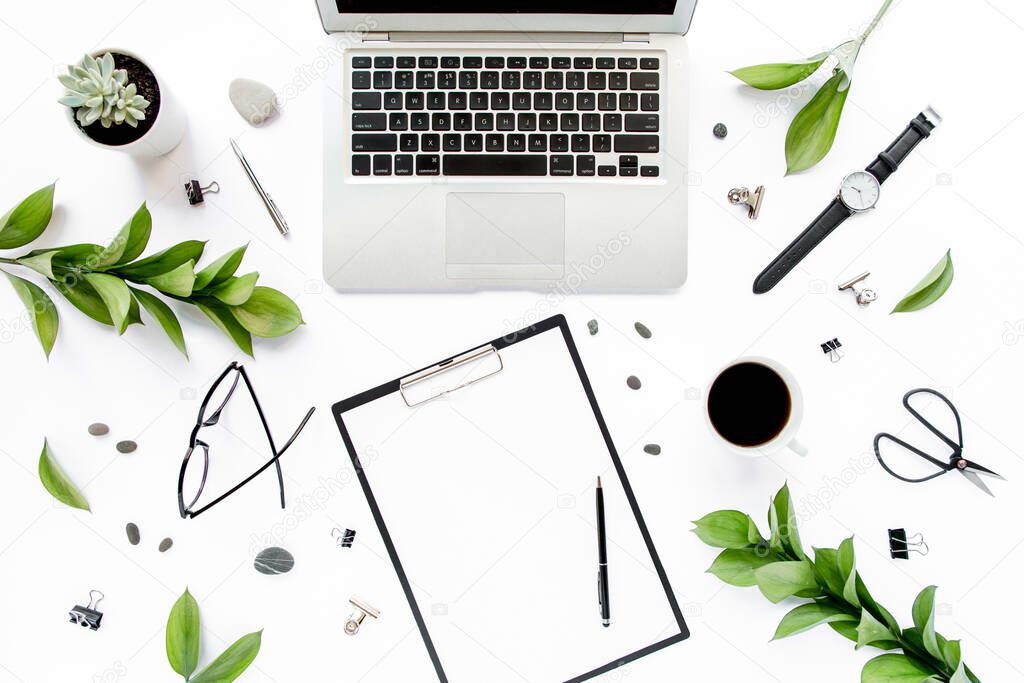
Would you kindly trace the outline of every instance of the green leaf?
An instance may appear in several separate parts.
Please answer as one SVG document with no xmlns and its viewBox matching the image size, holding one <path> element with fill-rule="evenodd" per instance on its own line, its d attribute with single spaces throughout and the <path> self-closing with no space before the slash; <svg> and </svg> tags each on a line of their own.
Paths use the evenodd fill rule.
<svg viewBox="0 0 1024 683">
<path fill-rule="evenodd" d="M 244 245 L 223 255 L 196 274 L 195 290 L 198 291 L 221 284 L 234 274 L 240 265 L 248 245 Z"/>
<path fill-rule="evenodd" d="M 838 568 L 844 582 L 842 596 L 849 603 L 857 607 L 862 607 L 857 593 L 856 584 L 857 579 L 855 563 L 855 555 L 852 537 L 846 539 L 841 543 L 837 552 L 837 558 Z"/>
<path fill-rule="evenodd" d="M 273 288 L 257 286 L 244 304 L 230 308 L 231 312 L 241 325 L 253 335 L 259 337 L 280 337 L 293 331 L 303 322 L 299 308 L 290 298 Z"/>
<path fill-rule="evenodd" d="M 814 567 L 816 579 L 820 585 L 826 588 L 834 597 L 842 597 L 845 582 L 839 571 L 837 550 L 828 548 L 814 548 Z"/>
<path fill-rule="evenodd" d="M 175 346 L 188 359 L 188 354 L 180 322 L 171 308 L 156 296 L 142 290 L 129 287 L 133 295 L 148 313 L 155 318 Z"/>
<path fill-rule="evenodd" d="M 49 223 L 52 216 L 54 191 L 54 183 L 34 192 L 5 214 L 0 217 L 0 249 L 10 249 L 20 247 L 31 242 L 41 235 Z"/>
<path fill-rule="evenodd" d="M 111 318 L 113 326 L 117 329 L 119 334 L 123 334 L 129 322 L 129 312 L 131 308 L 132 298 L 127 285 L 124 281 L 115 276 L 101 273 L 87 273 L 83 276 L 101 298 Z"/>
<path fill-rule="evenodd" d="M 43 348 L 45 354 L 48 358 L 55 342 L 59 326 L 59 320 L 57 311 L 50 297 L 37 285 L 32 282 L 4 272 L 27 310 L 34 332 Z"/>
<path fill-rule="evenodd" d="M 108 311 L 105 303 L 95 289 L 85 280 L 79 277 L 71 281 L 59 280 L 54 281 L 54 285 L 63 296 L 77 308 L 91 318 L 103 324 L 112 326 L 113 322 Z"/>
<path fill-rule="evenodd" d="M 775 603 L 797 594 L 810 594 L 819 592 L 812 565 L 807 559 L 800 561 L 791 561 L 777 562 L 763 566 L 754 570 L 757 585 L 766 598 Z"/>
<path fill-rule="evenodd" d="M 189 260 L 170 271 L 153 277 L 146 278 L 145 282 L 156 289 L 171 295 L 182 297 L 187 297 L 192 294 L 195 278 L 193 261 Z"/>
<path fill-rule="evenodd" d="M 775 512 L 779 537 L 782 547 L 791 554 L 802 559 L 806 556 L 802 547 L 799 534 L 797 518 L 795 512 L 787 482 L 778 492 L 772 501 L 772 507 Z"/>
<path fill-rule="evenodd" d="M 211 299 L 204 303 L 196 301 L 196 306 L 244 352 L 249 356 L 253 356 L 251 334 L 236 320 L 227 307 Z"/>
<path fill-rule="evenodd" d="M 191 679 L 189 683 L 229 683 L 239 677 L 248 667 L 256 657 L 260 649 L 262 630 L 244 636 L 237 641 L 201 672 Z"/>
<path fill-rule="evenodd" d="M 168 618 L 165 635 L 167 657 L 171 667 L 175 672 L 187 679 L 196 669 L 198 662 L 200 642 L 199 607 L 187 588 L 173 606 Z"/>
<path fill-rule="evenodd" d="M 858 634 L 855 622 L 830 622 L 828 625 L 835 631 L 844 637 L 856 643 L 858 639 Z"/>
<path fill-rule="evenodd" d="M 44 487 L 56 500 L 74 508 L 90 511 L 90 505 L 53 458 L 46 440 L 45 439 L 38 465 L 38 473 L 40 480 Z"/>
<path fill-rule="evenodd" d="M 856 622 L 856 617 L 842 610 L 838 604 L 829 600 L 823 600 L 798 606 L 785 615 L 776 630 L 772 640 L 776 640 L 800 633 L 822 624 L 834 622 Z"/>
<path fill-rule="evenodd" d="M 252 296 L 259 273 L 254 272 L 238 277 L 232 277 L 227 280 L 212 290 L 211 295 L 226 304 L 233 306 L 237 306 L 243 304 Z"/>
<path fill-rule="evenodd" d="M 143 203 L 133 216 L 122 228 L 109 246 L 100 253 L 95 269 L 103 270 L 117 264 L 126 263 L 138 257 L 146 247 L 151 233 L 152 219 L 145 202 Z"/>
<path fill-rule="evenodd" d="M 899 622 L 895 619 L 889 611 L 874 600 L 858 573 L 856 581 L 856 587 L 857 593 L 861 606 L 871 612 L 873 616 L 881 619 L 882 623 L 886 624 L 891 632 L 896 633 L 900 632 L 900 627 Z"/>
<path fill-rule="evenodd" d="M 32 255 L 28 255 L 17 259 L 18 264 L 29 268 L 51 280 L 56 279 L 52 269 L 52 261 L 57 252 L 55 251 L 44 251 L 44 252 Z"/>
<path fill-rule="evenodd" d="M 956 669 L 961 663 L 962 658 L 960 640 L 953 640 L 942 643 L 941 647 L 943 655 L 942 659 L 950 669 Z"/>
<path fill-rule="evenodd" d="M 768 516 L 770 535 L 769 545 L 772 550 L 781 554 L 785 552 L 785 548 L 783 544 L 778 513 L 772 500 L 769 507 Z"/>
<path fill-rule="evenodd" d="M 937 681 L 941 680 L 917 661 L 901 654 L 885 654 L 871 660 L 864 666 L 861 676 L 861 683 L 922 683 L 926 681 Z"/>
<path fill-rule="evenodd" d="M 826 82 L 794 118 L 788 130 L 785 145 L 787 165 L 787 175 L 805 170 L 812 167 L 824 158 L 832 147 L 846 100 L 849 93 L 851 82 L 845 71 L 838 69 L 834 75 Z"/>
<path fill-rule="evenodd" d="M 99 245 L 88 243 L 70 245 L 51 250 L 41 250 L 30 252 L 29 257 L 49 251 L 54 251 L 53 261 L 55 265 L 84 267 L 91 270 L 99 260 L 99 255 L 105 250 Z"/>
<path fill-rule="evenodd" d="M 890 313 L 915 311 L 927 307 L 942 297 L 951 285 L 954 274 L 954 270 L 950 249 L 929 272 L 894 308 Z"/>
<path fill-rule="evenodd" d="M 967 673 L 964 663 L 961 661 L 959 665 L 956 668 L 953 675 L 949 678 L 949 683 L 972 683 L 972 682 Z"/>
<path fill-rule="evenodd" d="M 192 240 L 180 243 L 143 259 L 126 264 L 117 266 L 117 271 L 133 281 L 143 281 L 169 272 L 189 261 L 196 263 L 200 260 L 205 246 L 205 242 Z"/>
<path fill-rule="evenodd" d="M 737 69 L 729 72 L 734 76 L 752 87 L 763 90 L 775 90 L 788 87 L 809 77 L 821 66 L 830 54 L 825 52 L 804 60 L 791 63 L 771 63 L 749 66 Z"/>
<path fill-rule="evenodd" d="M 706 544 L 713 547 L 738 549 L 745 548 L 758 544 L 764 540 L 761 536 L 753 520 L 747 514 L 734 510 L 721 510 L 709 514 L 693 522 L 696 526 L 692 531 Z"/>
<path fill-rule="evenodd" d="M 936 586 L 929 586 L 920 592 L 915 601 L 912 609 L 913 621 L 916 627 L 920 629 L 922 642 L 927 652 L 938 659 L 943 659 L 943 653 L 939 646 L 936 636 L 934 621 L 934 605 Z"/>
<path fill-rule="evenodd" d="M 721 552 L 707 571 L 728 584 L 740 587 L 747 587 L 756 585 L 754 570 L 765 565 L 785 559 L 769 551 L 766 546 L 759 547 L 735 549 L 726 549 Z"/>
<path fill-rule="evenodd" d="M 867 646 L 872 646 L 882 649 L 897 649 L 901 647 L 896 636 L 890 631 L 888 627 L 877 620 L 866 610 L 862 610 L 860 622 L 857 627 L 857 649 Z"/>
</svg>

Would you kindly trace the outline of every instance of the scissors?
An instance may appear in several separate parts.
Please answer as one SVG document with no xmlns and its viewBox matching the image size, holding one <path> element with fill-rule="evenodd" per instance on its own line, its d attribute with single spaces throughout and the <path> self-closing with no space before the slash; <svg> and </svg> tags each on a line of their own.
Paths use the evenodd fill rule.
<svg viewBox="0 0 1024 683">
<path fill-rule="evenodd" d="M 895 436 L 887 433 L 878 433 L 873 441 L 876 457 L 883 468 L 895 478 L 912 483 L 918 483 L 930 480 L 952 471 L 957 471 L 981 490 L 994 497 L 992 492 L 979 476 L 980 475 L 1006 480 L 1003 476 L 979 464 L 967 459 L 963 455 L 963 441 L 961 420 L 957 410 L 947 398 L 937 391 L 925 388 L 908 391 L 903 398 L 903 405 L 919 422 L 953 450 L 946 462 L 928 454 Z M 933 474 L 920 478 L 908 478 L 896 473 L 884 461 L 880 453 L 879 444 L 883 439 L 887 439 L 910 451 L 916 455 L 934 464 L 940 470 Z M 926 420 L 910 403 L 910 397 L 922 393 L 932 394 L 942 400 L 951 410 L 956 422 L 957 438 L 955 442 Z"/>
</svg>

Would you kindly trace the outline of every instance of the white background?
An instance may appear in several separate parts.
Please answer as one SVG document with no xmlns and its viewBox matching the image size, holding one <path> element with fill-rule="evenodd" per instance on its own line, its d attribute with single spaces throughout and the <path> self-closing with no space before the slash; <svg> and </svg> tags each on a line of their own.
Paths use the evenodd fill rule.
<svg viewBox="0 0 1024 683">
<path fill-rule="evenodd" d="M 1024 313 L 1021 302 L 1018 156 L 1024 133 L 1015 75 L 1021 68 L 1024 9 L 1008 0 L 961 3 L 897 2 L 861 55 L 837 143 L 826 161 L 807 174 L 784 179 L 783 142 L 788 121 L 805 98 L 753 93 L 724 73 L 740 65 L 810 56 L 855 34 L 877 7 L 867 0 L 846 3 L 703 1 L 692 27 L 690 278 L 683 290 L 669 294 L 554 297 L 527 292 L 460 295 L 342 295 L 323 287 L 320 274 L 321 122 L 323 36 L 312 3 L 130 0 L 99 3 L 6 3 L 0 18 L 0 56 L 5 66 L 0 98 L 0 205 L 5 207 L 56 178 L 58 210 L 38 246 L 107 240 L 145 199 L 155 217 L 151 251 L 185 239 L 209 239 L 209 256 L 249 241 L 248 268 L 296 299 L 308 324 L 288 338 L 257 344 L 256 361 L 246 360 L 276 433 L 286 433 L 310 404 L 319 412 L 284 461 L 290 509 L 276 509 L 273 476 L 263 477 L 204 518 L 178 519 L 173 485 L 200 394 L 236 352 L 208 323 L 179 306 L 193 360 L 182 359 L 153 324 L 118 337 L 60 301 L 61 335 L 48 363 L 24 323 L 13 290 L 1 285 L 0 580 L 0 681 L 173 681 L 164 653 L 163 628 L 170 606 L 187 584 L 202 604 L 204 664 L 242 633 L 264 627 L 263 650 L 243 681 L 403 681 L 403 662 L 422 652 L 399 592 L 368 596 L 400 630 L 370 623 L 355 639 L 341 634 L 347 598 L 392 569 L 377 544 L 362 493 L 349 481 L 342 445 L 327 410 L 332 402 L 556 311 L 568 316 L 600 401 L 693 632 L 692 639 L 617 671 L 617 680 L 855 681 L 868 656 L 827 628 L 769 644 L 785 606 L 772 606 L 753 589 L 730 588 L 704 572 L 716 554 L 689 533 L 689 521 L 715 509 L 737 507 L 763 520 L 770 494 L 789 480 L 807 545 L 830 546 L 855 533 L 860 571 L 875 595 L 907 624 L 912 597 L 927 584 L 939 585 L 939 631 L 963 640 L 967 663 L 987 682 L 1024 676 L 1018 624 L 1022 568 L 1020 386 Z M 87 146 L 68 129 L 54 74 L 84 51 L 109 46 L 132 48 L 163 72 L 185 104 L 191 125 L 183 145 L 161 160 L 144 163 Z M 802 382 L 808 403 L 803 437 L 812 455 L 749 461 L 715 447 L 702 422 L 700 395 L 717 366 L 746 352 L 772 356 L 789 366 Z M 939 388 L 962 410 L 968 455 L 1007 476 L 990 499 L 954 474 L 917 487 L 890 479 L 869 457 L 873 434 L 907 426 L 899 397 L 917 385 Z M 945 122 L 885 186 L 878 210 L 847 222 L 771 294 L 752 296 L 752 277 L 827 204 L 844 172 L 865 166 L 929 102 L 945 114 Z M 232 111 L 225 92 L 236 76 L 256 77 L 288 96 L 279 120 L 253 130 Z M 951 247 L 957 276 L 944 300 L 924 312 L 890 316 L 887 311 Z M 92 515 L 60 507 L 40 487 L 35 470 L 43 437 L 92 503 Z M 235 135 L 294 229 L 288 241 L 278 236 L 226 144 Z M 283 578 L 256 575 L 250 561 L 268 533 L 297 556 L 297 569 Z M 93 587 L 106 592 L 104 628 L 89 634 L 66 623 L 65 612 Z M 898 526 L 924 534 L 933 552 L 900 564 L 887 557 L 886 528 Z M 869 268 L 881 301 L 862 311 L 834 283 Z M 733 185 L 768 186 L 761 218 L 753 223 L 724 198 Z M 181 186 L 187 173 L 220 183 L 223 191 L 201 207 L 188 207 Z M 337 550 L 328 535 L 332 526 L 357 528 L 361 541 L 353 550 Z M 833 366 L 817 346 L 837 336 L 848 355 Z M 122 528 L 130 520 L 142 527 L 143 544 L 129 547 Z M 85 427 L 97 419 L 111 424 L 112 435 L 95 440 Z M 134 456 L 117 455 L 113 443 L 128 437 L 140 443 Z M 235 461 L 257 463 L 262 454 L 239 448 Z M 723 142 L 709 132 L 718 120 L 731 128 Z M 655 334 L 644 341 L 631 329 L 637 320 Z M 177 541 L 166 555 L 154 548 L 165 535 Z M 639 393 L 624 386 L 631 373 L 645 382 Z M 661 456 L 643 454 L 644 443 L 661 443 Z M 591 317 L 601 322 L 596 338 L 585 331 Z"/>
</svg>

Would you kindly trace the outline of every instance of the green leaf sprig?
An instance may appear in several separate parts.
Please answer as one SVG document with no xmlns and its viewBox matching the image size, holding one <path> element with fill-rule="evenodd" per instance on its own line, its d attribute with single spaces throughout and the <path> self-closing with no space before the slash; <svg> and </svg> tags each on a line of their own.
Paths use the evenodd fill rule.
<svg viewBox="0 0 1024 683">
<path fill-rule="evenodd" d="M 229 683 L 237 679 L 255 659 L 260 649 L 262 630 L 245 635 L 239 639 L 199 673 L 195 673 L 200 655 L 200 629 L 198 604 L 187 589 L 174 605 L 168 619 L 165 635 L 166 654 L 171 668 L 188 683 Z"/>
<path fill-rule="evenodd" d="M 926 587 L 917 597 L 912 608 L 913 627 L 902 628 L 890 612 L 874 599 L 857 571 L 852 537 L 845 540 L 836 548 L 813 548 L 813 560 L 803 551 L 788 485 L 784 485 L 773 498 L 769 507 L 770 538 L 764 538 L 751 518 L 742 512 L 731 510 L 716 511 L 695 522 L 694 533 L 707 545 L 723 549 L 707 571 L 730 585 L 745 587 L 756 586 L 773 604 L 792 597 L 806 600 L 785 615 L 776 630 L 773 640 L 784 638 L 824 624 L 855 643 L 856 650 L 867 646 L 891 652 L 872 658 L 862 669 L 861 683 L 926 683 L 981 683 L 963 662 L 959 640 L 948 640 L 935 630 L 935 586 Z"/>
<path fill-rule="evenodd" d="M 278 290 L 257 285 L 258 272 L 236 275 L 247 247 L 243 246 L 229 252 L 196 272 L 206 242 L 189 240 L 141 259 L 152 231 L 152 218 L 144 202 L 107 247 L 88 243 L 34 250 L 17 258 L 0 258 L 0 265 L 21 266 L 45 277 L 58 292 L 85 315 L 123 334 L 130 325 L 142 324 L 141 309 L 155 320 L 177 349 L 188 356 L 182 328 L 172 308 L 155 294 L 140 287 L 147 287 L 170 299 L 197 307 L 246 354 L 253 355 L 252 337 L 277 337 L 289 334 L 304 322 L 297 304 Z M 54 184 L 33 193 L 0 218 L 0 249 L 20 248 L 38 238 L 49 224 L 53 210 Z M 48 358 L 60 329 L 57 310 L 48 294 L 35 283 L 2 270 L 27 309 L 31 325 Z"/>
<path fill-rule="evenodd" d="M 914 288 L 893 308 L 892 313 L 917 311 L 931 305 L 945 294 L 953 281 L 954 269 L 950 249 L 945 254 Z"/>
<path fill-rule="evenodd" d="M 842 43 L 830 50 L 796 62 L 763 64 L 739 68 L 729 73 L 756 89 L 775 90 L 787 88 L 808 78 L 827 62 L 833 66 L 832 75 L 793 119 L 787 133 L 785 144 L 787 175 L 811 168 L 825 157 L 833 145 L 843 110 L 852 82 L 852 71 L 861 48 L 889 8 L 894 0 L 885 0 L 872 21 L 858 38 Z"/>
<path fill-rule="evenodd" d="M 71 507 L 87 511 L 91 511 L 89 504 L 83 495 L 55 460 L 49 447 L 48 443 L 45 439 L 38 463 L 38 475 L 43 486 L 56 500 Z"/>
</svg>

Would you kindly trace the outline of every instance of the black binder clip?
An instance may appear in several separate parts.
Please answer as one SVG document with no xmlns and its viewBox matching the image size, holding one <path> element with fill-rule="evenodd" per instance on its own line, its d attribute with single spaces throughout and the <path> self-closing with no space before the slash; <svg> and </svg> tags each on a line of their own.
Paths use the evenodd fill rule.
<svg viewBox="0 0 1024 683">
<path fill-rule="evenodd" d="M 97 610 L 98 603 L 103 600 L 104 594 L 96 589 L 89 592 L 89 602 L 87 608 L 80 605 L 74 606 L 69 612 L 70 622 L 91 630 L 95 631 L 99 629 L 102 621 L 103 614 Z"/>
<path fill-rule="evenodd" d="M 331 536 L 336 539 L 337 547 L 351 548 L 356 535 L 356 531 L 349 529 L 342 530 L 338 528 L 333 528 Z"/>
<path fill-rule="evenodd" d="M 929 548 L 920 533 L 912 535 L 908 538 L 906 531 L 901 527 L 896 529 L 889 529 L 889 543 L 891 558 L 896 559 L 909 560 L 909 552 L 915 552 L 923 556 L 928 554 Z"/>
<path fill-rule="evenodd" d="M 195 179 L 190 179 L 184 186 L 188 200 L 190 205 L 196 205 L 204 202 L 204 193 L 216 194 L 219 193 L 219 184 L 215 181 L 204 187 L 200 185 L 199 181 Z"/>
<path fill-rule="evenodd" d="M 833 338 L 833 339 L 821 344 L 822 351 L 829 356 L 830 362 L 837 363 L 845 356 L 844 352 L 840 351 L 842 344 L 837 338 Z"/>
</svg>

